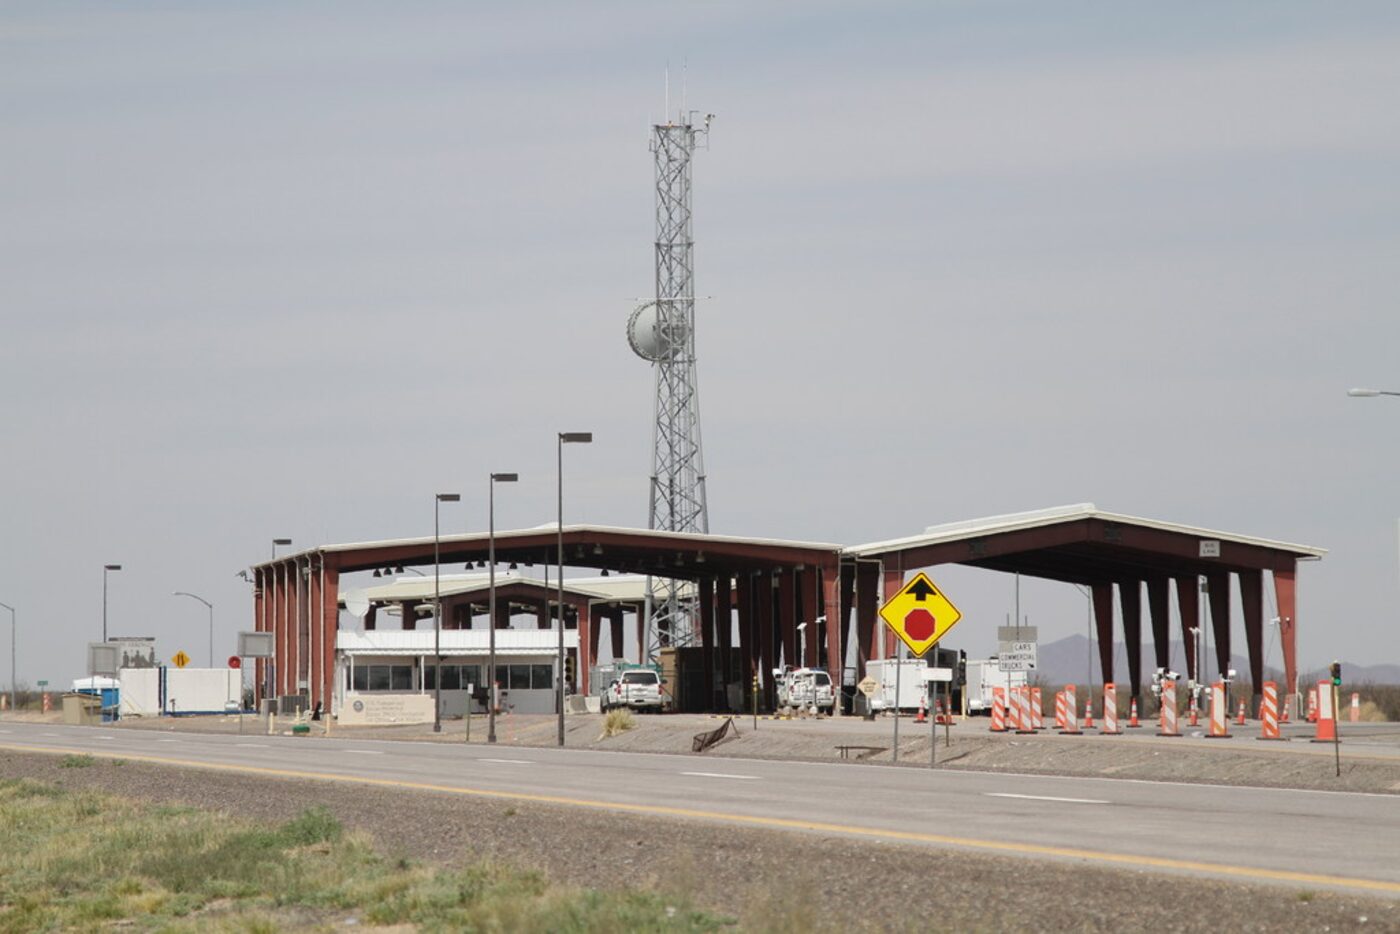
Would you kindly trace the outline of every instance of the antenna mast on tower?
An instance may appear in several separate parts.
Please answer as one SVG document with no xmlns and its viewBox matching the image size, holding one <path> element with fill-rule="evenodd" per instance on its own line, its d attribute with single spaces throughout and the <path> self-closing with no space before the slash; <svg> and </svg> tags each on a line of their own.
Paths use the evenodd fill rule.
<svg viewBox="0 0 1400 934">
<path fill-rule="evenodd" d="M 703 127 L 695 127 L 687 113 L 679 121 L 652 126 L 651 149 L 654 155 L 656 200 L 655 299 L 634 310 L 628 325 L 629 342 L 636 353 L 653 364 L 655 379 L 652 469 L 650 483 L 649 528 L 664 531 L 709 533 L 696 372 L 694 305 L 694 268 L 691 199 L 691 161 L 699 139 L 707 138 L 712 115 L 706 115 Z M 650 577 L 649 581 L 645 654 L 651 656 L 659 647 L 689 644 L 695 631 L 696 602 L 693 588 L 672 578 Z"/>
</svg>

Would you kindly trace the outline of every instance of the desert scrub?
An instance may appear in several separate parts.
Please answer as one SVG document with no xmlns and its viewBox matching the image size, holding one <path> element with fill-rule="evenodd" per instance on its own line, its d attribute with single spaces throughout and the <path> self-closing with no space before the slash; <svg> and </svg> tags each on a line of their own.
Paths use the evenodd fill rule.
<svg viewBox="0 0 1400 934">
<path fill-rule="evenodd" d="M 276 931 L 336 927 L 346 924 L 407 924 L 426 930 L 588 931 L 594 930 L 715 931 L 733 923 L 693 909 L 685 900 L 648 892 L 602 892 L 554 885 L 540 874 L 485 861 L 456 872 L 381 857 L 363 836 L 347 832 L 329 810 L 315 807 L 282 824 L 256 823 L 186 807 L 153 805 L 89 791 L 72 792 L 29 781 L 0 781 L 0 827 L 6 827 L 7 846 L 0 849 L 0 933 L 9 934 L 39 930 L 83 931 L 116 925 L 139 931 Z"/>
</svg>

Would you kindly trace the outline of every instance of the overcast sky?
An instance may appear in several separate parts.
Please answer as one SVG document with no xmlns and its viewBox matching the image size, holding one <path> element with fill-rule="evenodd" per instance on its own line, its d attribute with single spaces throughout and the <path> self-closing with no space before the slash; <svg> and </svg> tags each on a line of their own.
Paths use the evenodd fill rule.
<svg viewBox="0 0 1400 934">
<path fill-rule="evenodd" d="M 653 187 L 647 128 L 662 117 L 668 64 L 672 104 L 718 115 L 694 173 L 700 389 L 713 531 L 852 544 L 914 533 L 933 523 L 1070 503 L 1330 548 L 1326 559 L 1299 568 L 1301 662 L 1399 660 L 1400 399 L 1348 399 L 1349 385 L 1399 389 L 1400 7 L 1393 3 L 978 3 L 4 3 L 0 13 L 0 601 L 18 606 L 20 682 L 68 682 L 101 629 L 103 563 L 124 564 L 110 579 L 109 629 L 207 660 L 205 610 L 176 589 L 214 601 L 219 659 L 252 624 L 251 591 L 234 573 L 267 557 L 274 535 L 314 544 L 431 534 L 435 490 L 465 494 L 442 514 L 448 531 L 484 529 L 488 470 L 518 470 L 522 482 L 498 496 L 499 527 L 535 526 L 554 517 L 554 431 L 593 430 L 596 443 L 567 451 L 569 520 L 645 526 L 653 375 L 623 338 L 627 313 L 652 287 Z M 933 576 L 967 615 L 949 641 L 981 655 L 1013 606 L 1011 577 L 942 567 Z M 1085 630 L 1085 600 L 1069 585 L 1025 582 L 1020 602 L 1045 641 Z"/>
</svg>

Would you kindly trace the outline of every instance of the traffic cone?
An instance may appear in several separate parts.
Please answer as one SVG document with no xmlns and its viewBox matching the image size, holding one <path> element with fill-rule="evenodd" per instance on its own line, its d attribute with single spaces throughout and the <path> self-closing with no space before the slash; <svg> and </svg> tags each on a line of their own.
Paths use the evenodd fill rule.
<svg viewBox="0 0 1400 934">
<path fill-rule="evenodd" d="M 1199 714 L 1198 703 L 1196 695 L 1192 693 L 1189 700 L 1188 719 L 1188 725 L 1194 727 L 1199 725 Z"/>
<path fill-rule="evenodd" d="M 1238 708 L 1238 713 L 1236 721 L 1237 725 L 1246 725 L 1246 705 L 1244 701 L 1240 701 Z"/>
<path fill-rule="evenodd" d="M 926 695 L 921 695 L 919 710 L 914 720 L 915 723 L 923 723 L 927 722 L 926 707 Z"/>
<path fill-rule="evenodd" d="M 1082 728 L 1087 729 L 1091 729 L 1095 728 L 1093 717 L 1092 704 L 1092 692 L 1086 699 L 1084 718 L 1082 724 Z"/>
<path fill-rule="evenodd" d="M 1130 708 L 1130 717 L 1127 726 L 1130 728 L 1141 728 L 1138 715 L 1138 703 L 1136 697 L 1131 699 Z"/>
<path fill-rule="evenodd" d="M 1306 718 L 1307 722 L 1312 723 L 1316 723 L 1318 719 L 1318 688 L 1309 688 Z"/>
</svg>

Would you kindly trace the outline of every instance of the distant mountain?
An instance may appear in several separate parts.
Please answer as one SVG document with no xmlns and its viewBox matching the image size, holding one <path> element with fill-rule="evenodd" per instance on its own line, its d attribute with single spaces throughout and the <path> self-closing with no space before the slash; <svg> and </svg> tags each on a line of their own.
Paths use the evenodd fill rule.
<svg viewBox="0 0 1400 934">
<path fill-rule="evenodd" d="M 1039 646 L 1038 673 L 1041 679 L 1050 684 L 1085 683 L 1091 661 L 1094 682 L 1100 679 L 1097 644 L 1091 645 L 1085 636 L 1073 635 Z M 1347 684 L 1371 683 L 1384 684 L 1400 684 L 1400 664 L 1357 665 L 1343 660 L 1343 678 Z M 1155 650 L 1149 635 L 1144 633 L 1141 656 L 1141 677 L 1144 685 L 1149 684 L 1156 667 Z M 1119 682 L 1126 684 L 1128 675 L 1127 652 L 1122 642 L 1114 642 L 1114 675 Z M 1185 644 L 1173 640 L 1170 651 L 1170 667 L 1185 676 Z M 1232 653 L 1231 665 L 1243 679 L 1248 677 L 1248 663 L 1245 656 Z M 1300 670 L 1300 679 L 1304 684 L 1326 677 L 1325 668 Z M 1282 671 L 1272 665 L 1265 665 L 1265 678 L 1282 682 Z M 1279 650 L 1276 645 L 1272 650 L 1276 658 Z"/>
</svg>

